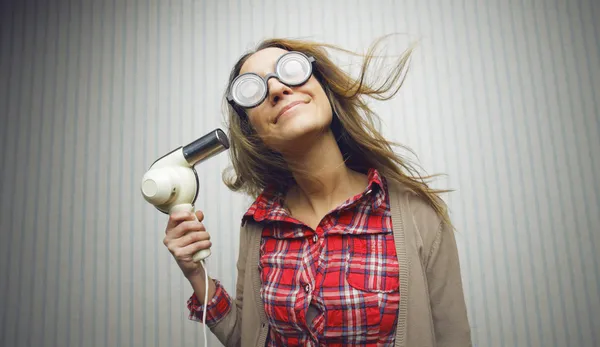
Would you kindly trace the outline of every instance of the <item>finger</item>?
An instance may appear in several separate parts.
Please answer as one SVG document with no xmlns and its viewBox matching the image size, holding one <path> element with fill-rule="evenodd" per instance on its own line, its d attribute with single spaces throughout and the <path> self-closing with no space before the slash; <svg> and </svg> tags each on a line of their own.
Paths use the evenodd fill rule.
<svg viewBox="0 0 600 347">
<path fill-rule="evenodd" d="M 168 236 L 173 239 L 177 239 L 190 232 L 197 231 L 206 231 L 206 227 L 202 223 L 195 220 L 189 221 L 184 221 L 168 232 Z"/>
<path fill-rule="evenodd" d="M 182 248 L 199 241 L 203 241 L 210 240 L 210 234 L 205 231 L 192 231 L 194 232 L 189 232 L 181 237 L 173 240 L 172 243 L 174 247 Z"/>
<path fill-rule="evenodd" d="M 195 212 L 197 218 L 199 222 L 202 222 L 204 218 L 204 215 L 202 211 L 200 210 L 199 210 Z"/>
<path fill-rule="evenodd" d="M 206 241 L 210 241 L 210 234 L 205 231 L 191 231 L 178 238 L 174 238 L 170 239 L 165 238 L 165 244 L 170 251 L 175 254 L 181 249 L 187 247 L 192 244 L 199 242 Z"/>
<path fill-rule="evenodd" d="M 171 213 L 169 217 L 166 230 L 168 231 L 169 230 L 174 228 L 181 223 L 185 221 L 189 221 L 194 220 L 194 216 L 192 213 L 184 211 L 180 211 L 176 212 Z"/>
<path fill-rule="evenodd" d="M 191 260 L 194 254 L 201 250 L 207 249 L 211 247 L 212 245 L 211 241 L 207 240 L 203 241 L 199 241 L 182 248 L 178 248 L 172 253 L 175 257 L 181 260 Z"/>
<path fill-rule="evenodd" d="M 205 231 L 205 227 L 202 223 L 198 222 L 194 219 L 190 220 L 184 220 L 174 227 L 166 230 L 164 241 L 166 245 L 172 241 L 181 237 L 187 233 L 193 231 Z"/>
</svg>

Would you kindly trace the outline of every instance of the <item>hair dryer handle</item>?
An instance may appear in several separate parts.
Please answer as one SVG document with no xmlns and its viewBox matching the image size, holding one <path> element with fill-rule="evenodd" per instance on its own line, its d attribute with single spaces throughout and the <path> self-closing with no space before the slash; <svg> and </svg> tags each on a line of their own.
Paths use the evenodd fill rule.
<svg viewBox="0 0 600 347">
<path fill-rule="evenodd" d="M 183 203 L 185 204 L 180 204 L 176 205 L 171 208 L 170 213 L 172 213 L 182 211 L 191 212 L 194 217 L 197 220 L 193 205 L 188 203 Z M 197 252 L 193 255 L 193 261 L 197 263 L 198 263 L 207 258 L 211 255 L 211 253 L 210 249 L 205 249 Z"/>
</svg>

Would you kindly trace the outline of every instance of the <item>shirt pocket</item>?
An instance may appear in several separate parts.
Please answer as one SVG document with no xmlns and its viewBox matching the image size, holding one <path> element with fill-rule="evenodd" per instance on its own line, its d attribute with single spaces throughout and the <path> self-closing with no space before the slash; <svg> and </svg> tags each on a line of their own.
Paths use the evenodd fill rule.
<svg viewBox="0 0 600 347">
<path fill-rule="evenodd" d="M 349 243 L 350 248 L 346 280 L 350 286 L 361 291 L 377 293 L 392 293 L 398 291 L 399 287 L 399 265 L 396 254 L 395 244 L 391 233 L 387 234 L 372 234 L 356 236 L 352 237 Z"/>
</svg>

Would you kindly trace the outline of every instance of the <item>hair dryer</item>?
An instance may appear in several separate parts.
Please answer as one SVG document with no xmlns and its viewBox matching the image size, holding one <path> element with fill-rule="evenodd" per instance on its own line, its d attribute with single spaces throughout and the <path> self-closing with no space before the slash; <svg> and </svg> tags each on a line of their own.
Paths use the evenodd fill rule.
<svg viewBox="0 0 600 347">
<path fill-rule="evenodd" d="M 146 201 L 152 204 L 160 211 L 166 214 L 170 214 L 177 211 L 186 211 L 194 213 L 194 204 L 197 198 L 199 185 L 198 176 L 194 166 L 224 151 L 229 148 L 229 141 L 225 133 L 221 129 L 217 129 L 184 146 L 179 147 L 155 161 L 144 175 L 141 184 L 141 191 Z M 196 253 L 193 257 L 194 262 L 199 262 L 211 255 L 210 249 L 206 249 Z"/>
<path fill-rule="evenodd" d="M 197 198 L 199 185 L 198 177 L 194 166 L 220 153 L 229 148 L 229 141 L 223 130 L 217 129 L 184 146 L 179 147 L 155 161 L 144 175 L 141 184 L 141 191 L 146 201 L 152 204 L 160 211 L 166 214 L 170 214 L 177 211 L 186 211 L 194 213 L 194 204 Z M 204 249 L 193 255 L 193 261 L 199 263 L 204 268 L 204 259 L 211 255 L 210 249 Z M 208 298 L 208 275 L 205 267 L 205 289 L 203 322 L 206 322 L 206 310 Z M 204 346 L 207 346 L 206 324 L 204 324 Z"/>
</svg>

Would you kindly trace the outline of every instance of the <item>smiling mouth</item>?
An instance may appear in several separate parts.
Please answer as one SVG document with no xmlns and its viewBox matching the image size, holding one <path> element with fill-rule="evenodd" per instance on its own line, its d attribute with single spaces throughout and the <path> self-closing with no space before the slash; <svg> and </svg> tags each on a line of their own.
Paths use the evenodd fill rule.
<svg viewBox="0 0 600 347">
<path fill-rule="evenodd" d="M 289 110 L 296 106 L 300 104 L 304 104 L 306 102 L 301 101 L 297 101 L 289 104 L 282 109 L 280 111 L 276 117 L 274 123 L 276 124 L 281 116 Z"/>
</svg>

